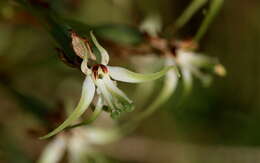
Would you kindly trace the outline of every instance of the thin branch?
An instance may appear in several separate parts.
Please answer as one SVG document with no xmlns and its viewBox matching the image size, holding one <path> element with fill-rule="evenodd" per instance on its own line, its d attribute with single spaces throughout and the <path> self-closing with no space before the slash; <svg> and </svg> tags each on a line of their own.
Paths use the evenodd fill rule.
<svg viewBox="0 0 260 163">
<path fill-rule="evenodd" d="M 199 29 L 194 38 L 194 41 L 199 42 L 201 39 L 205 34 L 209 26 L 215 17 L 218 13 L 222 5 L 224 0 L 211 0 L 210 6 L 206 16 L 203 21 Z"/>
</svg>

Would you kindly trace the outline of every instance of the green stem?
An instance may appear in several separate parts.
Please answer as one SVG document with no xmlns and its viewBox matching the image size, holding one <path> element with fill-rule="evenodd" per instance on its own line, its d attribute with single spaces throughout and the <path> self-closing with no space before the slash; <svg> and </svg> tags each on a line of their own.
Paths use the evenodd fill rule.
<svg viewBox="0 0 260 163">
<path fill-rule="evenodd" d="M 205 5 L 208 0 L 193 0 L 190 4 L 184 11 L 180 17 L 176 20 L 175 27 L 177 29 L 182 28 L 191 18 L 203 5 Z"/>
<path fill-rule="evenodd" d="M 209 10 L 200 27 L 194 38 L 194 41 L 199 42 L 206 32 L 210 24 L 213 20 L 219 11 L 222 5 L 224 0 L 211 0 L 210 7 L 209 5 Z"/>
</svg>

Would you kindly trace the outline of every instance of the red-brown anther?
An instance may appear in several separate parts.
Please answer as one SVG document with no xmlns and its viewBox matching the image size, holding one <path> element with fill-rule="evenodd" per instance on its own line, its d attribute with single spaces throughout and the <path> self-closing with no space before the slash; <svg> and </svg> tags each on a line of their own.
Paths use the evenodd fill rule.
<svg viewBox="0 0 260 163">
<path fill-rule="evenodd" d="M 104 73 L 108 73 L 108 68 L 105 66 L 101 64 L 100 65 L 100 66 L 102 70 Z"/>
<path fill-rule="evenodd" d="M 97 79 L 98 75 L 98 71 L 99 65 L 95 65 L 92 67 L 92 71 L 95 79 Z"/>
<path fill-rule="evenodd" d="M 97 79 L 98 77 L 98 72 L 96 70 L 95 72 L 93 71 L 94 78 Z"/>
<path fill-rule="evenodd" d="M 98 71 L 99 65 L 100 64 L 97 64 L 93 66 L 92 69 L 93 73 L 95 71 Z"/>
<path fill-rule="evenodd" d="M 99 71 L 99 68 L 102 68 L 100 69 L 104 72 L 102 73 L 106 73 L 104 74 L 108 73 L 108 69 L 105 65 L 99 64 L 97 64 L 93 66 L 92 69 L 93 74 L 95 79 L 97 79 L 99 76 L 100 75 L 98 71 Z"/>
</svg>

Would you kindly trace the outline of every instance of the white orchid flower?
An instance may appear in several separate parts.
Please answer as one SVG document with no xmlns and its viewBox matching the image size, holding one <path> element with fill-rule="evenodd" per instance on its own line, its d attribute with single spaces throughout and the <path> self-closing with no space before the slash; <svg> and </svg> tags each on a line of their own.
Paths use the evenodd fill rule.
<svg viewBox="0 0 260 163">
<path fill-rule="evenodd" d="M 153 14 L 149 14 L 144 20 L 140 26 L 140 30 L 144 32 L 146 32 L 150 35 L 154 37 L 157 37 L 159 32 L 163 31 L 162 30 L 162 21 L 160 15 L 156 13 L 151 13 Z"/>
<path fill-rule="evenodd" d="M 57 163 L 61 162 L 63 158 L 66 154 L 67 153 L 69 163 L 79 163 L 86 162 L 87 157 L 95 156 L 98 152 L 95 147 L 95 145 L 102 145 L 110 143 L 116 139 L 117 139 L 117 135 L 118 134 L 113 131 L 105 129 L 93 127 L 80 127 L 82 128 L 77 128 L 73 130 L 68 133 L 64 133 L 59 135 L 49 142 L 44 149 L 41 154 L 39 158 L 38 163 Z"/>
<path fill-rule="evenodd" d="M 226 74 L 225 68 L 220 64 L 219 63 L 217 59 L 210 57 L 197 53 L 194 52 L 190 50 L 180 48 L 176 50 L 176 56 L 174 59 L 176 63 L 176 64 L 180 69 L 184 84 L 185 90 L 188 91 L 190 90 L 192 86 L 193 79 L 192 75 L 200 79 L 205 86 L 207 86 L 211 81 L 211 75 L 208 74 L 202 71 L 202 69 L 212 71 L 218 75 L 223 76 Z"/>
<path fill-rule="evenodd" d="M 95 106 L 99 108 L 92 113 L 97 115 L 101 111 L 103 106 L 107 106 L 110 112 L 112 118 L 116 118 L 123 112 L 127 112 L 132 111 L 134 107 L 132 101 L 117 87 L 116 82 L 117 81 L 132 83 L 138 83 L 150 81 L 155 80 L 163 76 L 170 70 L 174 68 L 174 66 L 166 67 L 160 71 L 155 73 L 143 74 L 136 73 L 121 67 L 108 66 L 109 56 L 107 52 L 98 42 L 92 32 L 91 37 L 93 42 L 95 46 L 98 50 L 100 54 L 100 62 L 91 66 L 88 65 L 88 60 L 95 58 L 90 49 L 90 46 L 86 46 L 84 40 L 73 33 L 72 39 L 72 43 L 74 50 L 78 56 L 82 56 L 83 60 L 81 67 L 82 72 L 87 76 L 83 84 L 82 93 L 80 100 L 76 108 L 70 115 L 61 125 L 45 136 L 41 137 L 41 139 L 48 138 L 58 133 L 64 129 L 68 127 L 83 114 L 92 102 L 95 95 L 98 96 L 98 102 Z"/>
</svg>

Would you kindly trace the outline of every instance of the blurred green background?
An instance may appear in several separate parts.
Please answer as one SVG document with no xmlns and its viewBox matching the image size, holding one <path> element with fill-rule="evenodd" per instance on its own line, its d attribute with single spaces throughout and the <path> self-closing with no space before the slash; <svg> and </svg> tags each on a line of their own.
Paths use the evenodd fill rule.
<svg viewBox="0 0 260 163">
<path fill-rule="evenodd" d="M 199 50 L 210 56 L 217 56 L 227 70 L 227 76 L 223 78 L 216 78 L 209 88 L 202 87 L 200 82 L 196 81 L 192 93 L 185 99 L 179 97 L 180 87 L 168 102 L 164 105 L 151 117 L 143 122 L 135 132 L 124 139 L 101 149 L 114 162 L 141 162 L 211 163 L 228 162 L 245 163 L 260 162 L 260 132 L 259 128 L 260 120 L 260 90 L 259 86 L 260 70 L 260 24 L 259 20 L 260 14 L 260 1 L 256 0 L 247 1 L 243 0 L 226 0 L 220 12 L 203 39 Z M 46 123 L 50 126 L 56 126 L 59 122 L 66 100 L 77 101 L 81 87 L 83 76 L 77 69 L 73 69 L 62 63 L 55 50 L 55 43 L 49 34 L 45 31 L 37 20 L 13 1 L 0 0 L 0 7 L 0 112 L 0 162 L 35 162 L 48 141 L 37 140 L 37 136 L 47 132 L 42 126 Z M 123 24 L 136 27 L 146 15 L 154 11 L 161 15 L 164 25 L 174 22 L 191 0 L 76 0 L 57 0 L 51 4 L 58 13 L 65 17 L 91 25 L 106 24 Z M 204 11 L 202 8 L 178 34 L 182 37 L 192 37 L 197 30 L 203 16 Z M 54 109 L 53 114 L 49 115 L 48 108 Z M 114 62 L 121 62 L 119 58 L 114 57 Z M 124 88 L 131 94 L 132 89 Z"/>
</svg>

